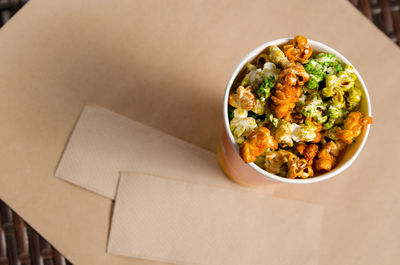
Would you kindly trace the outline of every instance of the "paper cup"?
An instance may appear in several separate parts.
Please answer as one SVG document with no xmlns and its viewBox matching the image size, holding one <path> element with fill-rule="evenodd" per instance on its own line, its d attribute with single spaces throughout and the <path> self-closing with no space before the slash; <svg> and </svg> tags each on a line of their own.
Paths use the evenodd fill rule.
<svg viewBox="0 0 400 265">
<path fill-rule="evenodd" d="M 237 66 L 233 72 L 227 84 L 223 102 L 223 128 L 218 145 L 218 159 L 221 167 L 227 176 L 237 183 L 247 186 L 260 186 L 275 183 L 293 183 L 297 184 L 317 182 L 328 179 L 342 172 L 350 166 L 355 160 L 361 151 L 366 141 L 370 129 L 370 125 L 366 126 L 354 143 L 348 146 L 344 154 L 338 162 L 334 169 L 330 171 L 317 176 L 306 179 L 290 179 L 272 174 L 259 167 L 253 163 L 246 164 L 239 155 L 239 149 L 230 130 L 228 114 L 228 100 L 229 94 L 233 86 L 237 84 L 243 75 L 247 63 L 255 60 L 258 55 L 264 52 L 267 47 L 271 45 L 275 45 L 279 46 L 289 41 L 289 38 L 283 38 L 268 42 L 258 47 L 249 53 Z M 362 114 L 372 116 L 369 95 L 365 84 L 361 76 L 353 65 L 357 78 L 356 84 L 363 90 L 363 95 L 360 104 L 360 110 Z M 308 40 L 314 52 L 327 52 L 335 55 L 339 62 L 352 65 L 345 57 L 335 50 L 326 45 L 316 41 Z"/>
</svg>

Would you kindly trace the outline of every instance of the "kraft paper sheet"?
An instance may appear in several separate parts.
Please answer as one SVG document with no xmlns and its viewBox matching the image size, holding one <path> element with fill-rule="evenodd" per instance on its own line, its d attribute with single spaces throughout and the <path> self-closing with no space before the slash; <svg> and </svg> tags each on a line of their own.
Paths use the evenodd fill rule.
<svg viewBox="0 0 400 265">
<path fill-rule="evenodd" d="M 363 77 L 370 94 L 374 122 L 364 149 L 353 165 L 339 176 L 319 184 L 302 185 L 277 185 L 275 195 L 324 205 L 324 211 L 319 258 L 320 265 L 350 264 L 355 265 L 398 265 L 400 261 L 400 230 L 398 223 L 400 212 L 400 180 L 398 171 L 400 142 L 398 135 L 400 111 L 400 74 L 400 49 L 346 0 L 329 1 L 305 0 L 203 1 L 154 0 L 148 1 L 66 0 L 31 0 L 0 30 L 0 122 L 2 126 L 0 133 L 0 165 L 2 172 L 0 179 L 0 197 L 75 265 L 94 264 L 98 265 L 165 264 L 107 254 L 106 250 L 112 210 L 112 200 L 72 185 L 53 176 L 77 119 L 87 102 L 99 105 L 178 138 L 214 152 L 222 123 L 221 105 L 225 85 L 236 64 L 251 50 L 267 41 L 300 34 L 333 47 L 350 60 Z"/>
<path fill-rule="evenodd" d="M 318 264 L 319 238 L 324 207 L 301 202 L 263 196 L 252 192 L 227 189 L 162 177 L 133 173 L 123 173 L 120 178 L 119 187 L 114 210 L 108 248 L 110 253 L 178 264 L 215 265 L 227 264 L 234 265 L 250 264 L 255 265 L 274 264 L 278 265 L 305 264 L 309 265 Z"/>
<path fill-rule="evenodd" d="M 114 200 L 118 183 L 120 171 L 131 171 L 164 176 L 232 189 L 245 189 L 227 178 L 219 167 L 215 154 L 159 131 L 100 107 L 86 105 L 83 111 L 69 141 L 56 172 L 56 176 L 82 187 Z M 272 194 L 275 184 L 256 190 L 264 194 Z"/>
<path fill-rule="evenodd" d="M 230 181 L 219 168 L 215 154 L 100 107 L 92 106 L 85 106 L 65 150 L 56 174 L 61 178 L 82 187 L 113 199 L 119 187 L 114 209 L 108 250 L 112 253 L 127 256 L 169 262 L 176 264 L 220 264 L 224 261 L 233 265 L 249 262 L 254 265 L 263 264 L 267 260 L 272 264 L 289 264 L 301 260 L 303 264 L 317 264 L 320 228 L 322 221 L 322 207 L 304 203 L 274 198 L 267 195 L 272 193 L 274 185 L 258 190 L 244 188 Z M 129 170 L 142 173 L 124 173 L 120 179 L 120 172 Z M 154 177 L 150 175 L 163 175 L 168 178 Z M 305 241 L 308 245 L 307 249 L 302 248 Z"/>
</svg>

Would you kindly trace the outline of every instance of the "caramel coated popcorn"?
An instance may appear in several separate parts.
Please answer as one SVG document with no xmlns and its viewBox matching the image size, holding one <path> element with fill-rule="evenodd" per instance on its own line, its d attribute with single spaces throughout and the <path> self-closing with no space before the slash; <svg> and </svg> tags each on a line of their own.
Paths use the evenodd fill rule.
<svg viewBox="0 0 400 265">
<path fill-rule="evenodd" d="M 254 162 L 258 156 L 262 154 L 267 149 L 277 149 L 278 145 L 274 137 L 270 135 L 270 131 L 264 127 L 260 127 L 248 135 L 247 140 L 240 145 L 240 153 L 242 157 L 246 163 Z"/>
<path fill-rule="evenodd" d="M 308 62 L 308 60 L 312 54 L 313 49 L 312 48 L 309 44 L 308 40 L 304 36 L 298 35 L 291 41 L 291 42 L 283 47 L 284 52 L 287 58 L 292 61 L 299 62 L 303 64 Z"/>
<path fill-rule="evenodd" d="M 358 110 L 363 97 L 362 88 L 355 70 L 350 64 L 345 64 L 337 59 L 334 54 L 319 52 L 313 54 L 313 49 L 305 36 L 298 35 L 287 43 L 281 46 L 272 45 L 263 50 L 252 62 L 248 62 L 242 80 L 236 80 L 241 84 L 233 88 L 229 96 L 229 109 L 230 129 L 235 140 L 239 145 L 240 155 L 246 163 L 254 162 L 258 166 L 273 174 L 288 178 L 308 178 L 331 170 L 336 166 L 347 146 L 353 143 L 361 133 L 363 128 L 372 122 L 372 118 L 364 115 Z"/>
</svg>

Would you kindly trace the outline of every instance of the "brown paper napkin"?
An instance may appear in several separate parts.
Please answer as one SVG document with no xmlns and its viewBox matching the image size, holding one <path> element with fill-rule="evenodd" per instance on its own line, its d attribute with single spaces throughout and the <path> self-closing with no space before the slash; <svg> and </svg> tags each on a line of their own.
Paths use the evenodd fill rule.
<svg viewBox="0 0 400 265">
<path fill-rule="evenodd" d="M 304 261 L 304 264 L 316 264 L 322 212 L 322 208 L 314 205 L 265 196 L 273 192 L 275 185 L 257 190 L 244 188 L 228 180 L 219 168 L 215 154 L 102 108 L 86 105 L 66 148 L 56 173 L 58 177 L 105 196 L 114 200 L 119 181 L 119 189 L 113 219 L 109 243 L 109 251 L 114 254 L 181 264 L 237 264 L 265 264 L 266 259 L 270 262 L 281 261 L 291 265 L 291 261 Z M 128 170 L 141 173 L 126 173 L 119 179 L 119 172 Z M 308 244 L 307 250 L 303 250 L 304 241 Z M 168 176 L 168 178 L 155 177 L 150 175 Z"/>
<path fill-rule="evenodd" d="M 178 264 L 215 265 L 227 264 L 232 265 L 298 264 L 307 265 L 317 264 L 319 240 L 323 210 L 321 206 L 295 201 L 263 196 L 246 190 L 238 191 L 166 178 L 146 175 L 138 173 L 122 173 L 115 205 L 108 247 L 110 253 Z"/>
<path fill-rule="evenodd" d="M 102 108 L 91 106 L 86 106 L 83 111 L 65 150 L 56 172 L 56 176 L 109 198 L 114 199 L 116 192 L 120 171 L 131 171 L 159 175 L 163 175 L 175 178 L 227 188 L 238 189 L 244 189 L 228 179 L 219 168 L 215 154 L 127 118 Z M 275 184 L 259 190 L 265 194 L 274 192 Z"/>
</svg>

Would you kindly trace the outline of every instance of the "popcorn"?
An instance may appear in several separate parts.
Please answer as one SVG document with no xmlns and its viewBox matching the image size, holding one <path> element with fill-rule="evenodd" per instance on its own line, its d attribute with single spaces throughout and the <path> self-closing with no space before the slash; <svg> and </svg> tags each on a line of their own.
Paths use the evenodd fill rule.
<svg viewBox="0 0 400 265">
<path fill-rule="evenodd" d="M 330 53 L 319 53 L 312 55 L 313 50 L 306 38 L 302 36 L 296 36 L 281 48 L 274 45 L 267 47 L 266 52 L 259 55 L 251 62 L 247 63 L 247 73 L 245 73 L 240 86 L 229 97 L 228 113 L 230 121 L 230 128 L 239 147 L 241 157 L 247 163 L 253 162 L 258 166 L 273 174 L 289 178 L 308 178 L 314 176 L 314 172 L 322 173 L 333 169 L 337 162 L 340 152 L 360 135 L 363 127 L 372 122 L 371 117 L 362 115 L 357 109 L 362 97 L 362 90 L 358 87 L 357 78 L 354 68 L 350 65 L 343 65 L 337 60 L 335 55 Z"/>
<path fill-rule="evenodd" d="M 308 165 L 311 166 L 313 165 L 313 161 L 316 155 L 317 155 L 318 147 L 316 144 L 311 144 L 307 145 L 303 144 L 299 144 L 296 148 L 298 152 L 302 155 L 307 162 Z"/>
<path fill-rule="evenodd" d="M 279 74 L 278 78 L 278 82 L 288 86 L 301 86 L 305 84 L 309 79 L 310 78 L 308 73 L 307 73 L 302 65 L 297 63 L 297 64 L 292 63 Z"/>
<path fill-rule="evenodd" d="M 266 102 L 264 101 L 259 100 L 261 99 L 256 99 L 256 103 L 252 110 L 255 114 L 259 115 L 261 115 L 265 114 L 265 110 Z"/>
<path fill-rule="evenodd" d="M 300 87 L 295 87 L 284 85 L 283 85 L 279 83 L 276 86 L 276 90 L 275 95 L 271 97 L 273 102 L 271 108 L 275 113 L 278 119 L 280 119 L 286 116 L 288 116 L 295 106 L 295 104 L 299 99 L 302 93 L 302 91 Z"/>
<path fill-rule="evenodd" d="M 259 127 L 257 130 L 253 131 L 248 135 L 247 140 L 243 142 L 240 146 L 240 154 L 243 159 L 246 163 L 254 162 L 258 156 L 262 154 L 265 150 L 270 148 L 273 149 L 277 149 L 278 145 L 274 137 L 270 135 L 270 131 L 264 127 Z"/>
<path fill-rule="evenodd" d="M 234 107 L 237 108 L 245 110 L 250 110 L 254 107 L 256 103 L 256 99 L 254 94 L 252 93 L 250 85 L 246 88 L 242 87 L 244 86 L 239 86 L 235 93 L 230 94 L 229 99 L 229 104 Z"/>
<path fill-rule="evenodd" d="M 322 148 L 317 154 L 318 158 L 315 162 L 315 169 L 318 171 L 329 171 L 335 166 L 336 162 L 336 158 L 339 154 L 339 149 L 335 142 L 331 141 Z"/>
<path fill-rule="evenodd" d="M 308 41 L 305 37 L 298 35 L 288 44 L 283 47 L 284 52 L 286 56 L 289 60 L 298 62 L 303 63 L 303 64 L 307 62 L 311 55 L 313 50 L 311 46 L 309 45 Z"/>
<path fill-rule="evenodd" d="M 246 110 L 236 109 L 234 111 L 234 117 L 230 122 L 230 129 L 237 143 L 241 143 L 245 141 L 245 136 L 250 132 L 257 128 L 257 124 L 255 119 L 251 117 L 247 117 L 248 113 Z"/>
<path fill-rule="evenodd" d="M 359 136 L 361 133 L 361 129 L 367 125 L 372 123 L 372 118 L 368 116 L 362 117 L 362 114 L 359 112 L 351 112 L 348 116 L 344 121 L 344 124 L 343 129 L 339 127 L 336 133 L 336 138 L 340 140 L 341 140 L 347 144 L 351 144 L 355 138 Z"/>
<path fill-rule="evenodd" d="M 277 175 L 287 174 L 286 175 L 287 178 L 307 178 L 313 175 L 313 171 L 312 167 L 308 165 L 307 161 L 305 159 L 301 159 L 292 153 L 284 150 L 279 150 L 277 151 L 270 151 L 266 152 L 265 157 L 265 162 L 264 167 L 267 171 Z M 283 167 L 285 163 L 287 166 L 287 172 L 284 172 Z"/>
<path fill-rule="evenodd" d="M 268 53 L 270 61 L 276 65 L 278 65 L 282 67 L 283 69 L 289 62 L 284 53 L 278 46 L 273 45 L 268 47 Z"/>
</svg>

